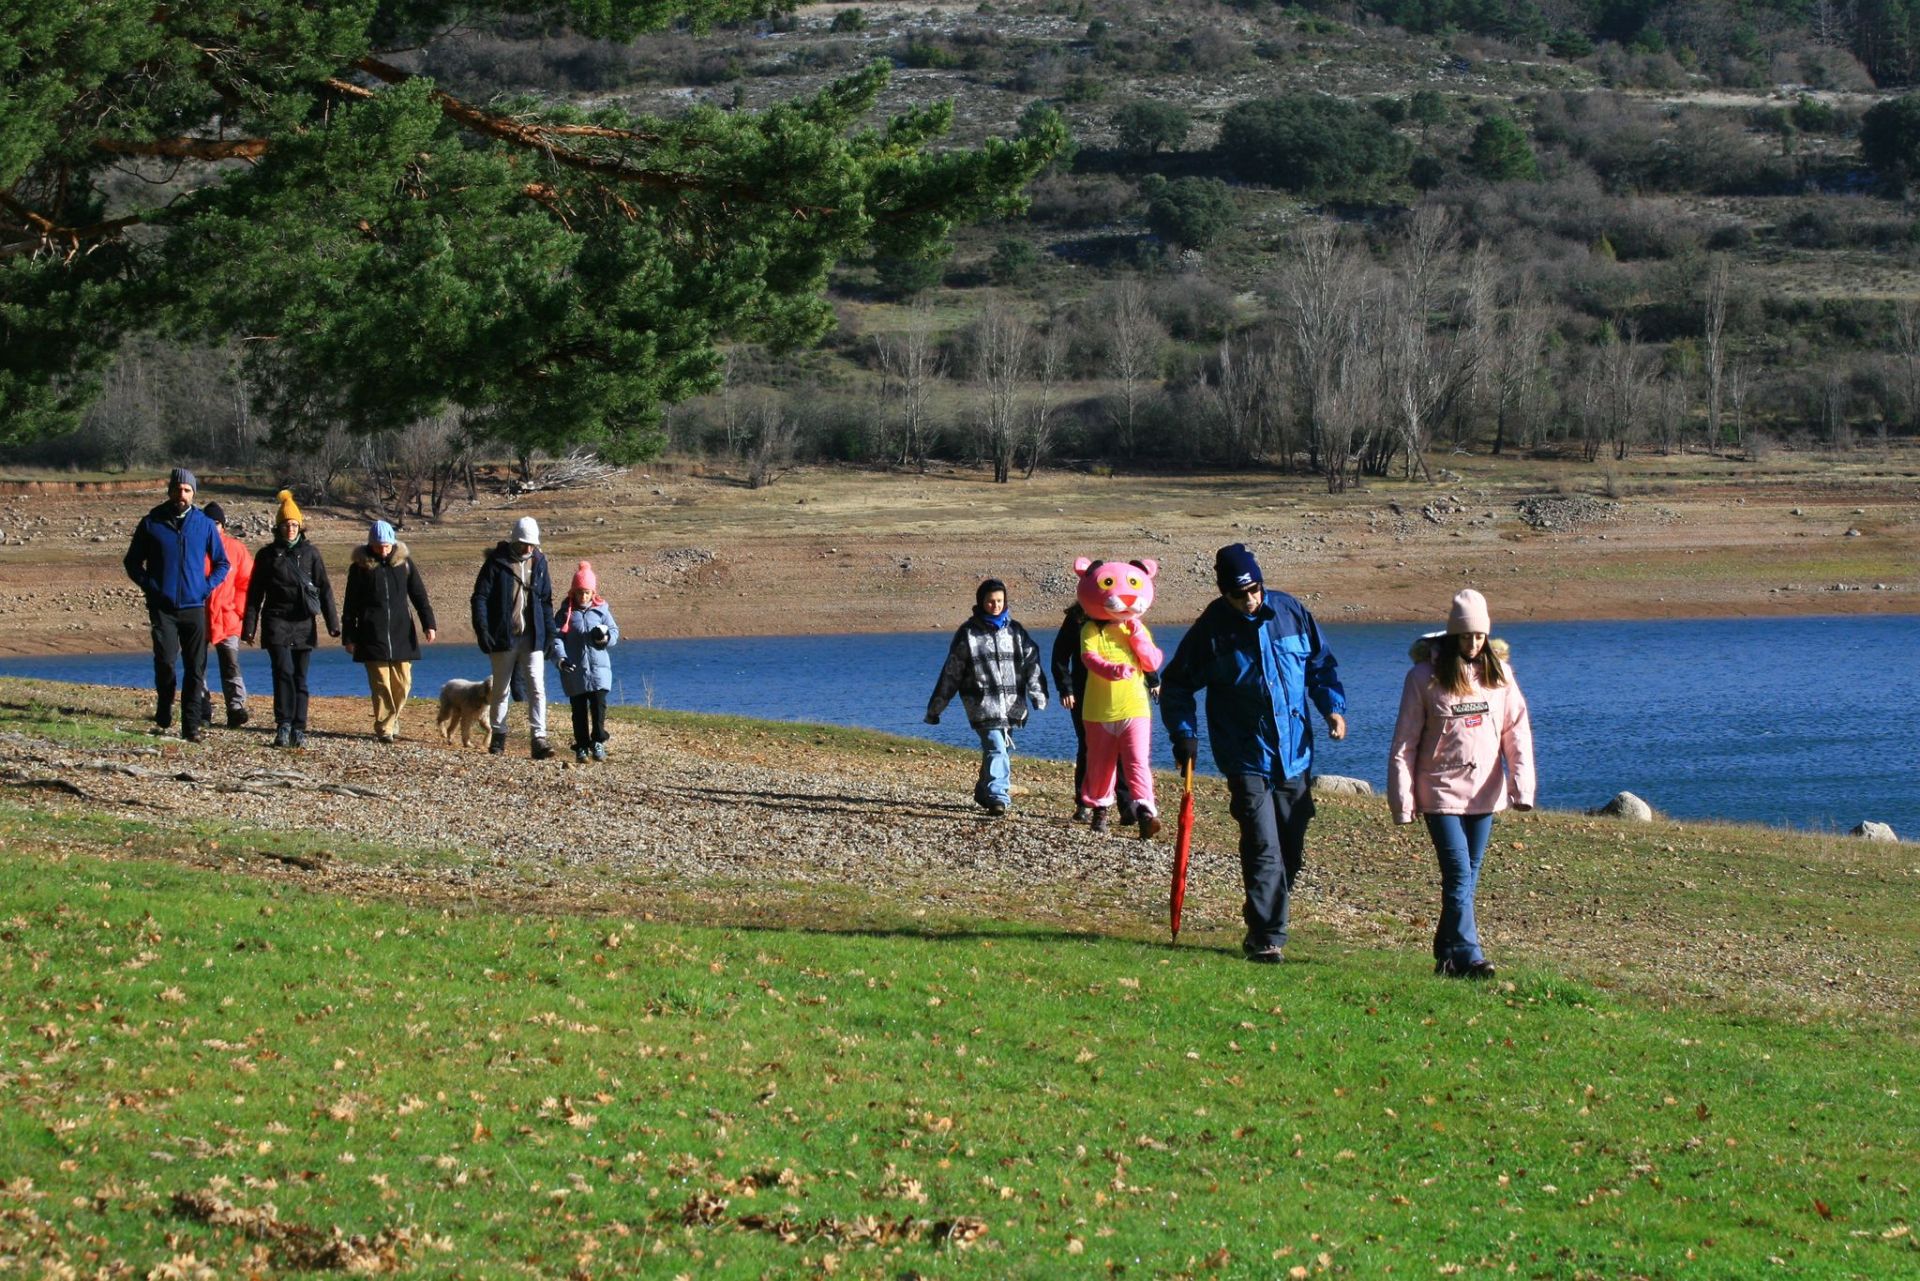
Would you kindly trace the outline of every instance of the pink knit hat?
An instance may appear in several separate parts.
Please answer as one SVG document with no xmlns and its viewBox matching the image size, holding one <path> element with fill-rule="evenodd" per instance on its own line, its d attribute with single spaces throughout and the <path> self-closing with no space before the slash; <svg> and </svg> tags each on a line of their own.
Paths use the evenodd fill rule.
<svg viewBox="0 0 1920 1281">
<path fill-rule="evenodd" d="M 1490 615 L 1487 603 L 1483 595 L 1470 587 L 1459 592 L 1452 600 L 1447 627 L 1447 634 L 1479 633 L 1484 635 L 1490 633 Z"/>
<path fill-rule="evenodd" d="M 589 561 L 581 560 L 573 577 L 571 587 L 573 591 L 585 590 L 597 597 L 597 575 Z"/>
</svg>

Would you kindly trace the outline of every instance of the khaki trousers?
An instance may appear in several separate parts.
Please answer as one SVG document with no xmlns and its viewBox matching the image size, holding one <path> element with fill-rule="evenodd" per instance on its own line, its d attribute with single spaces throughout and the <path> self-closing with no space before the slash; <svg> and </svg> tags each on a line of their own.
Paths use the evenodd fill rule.
<svg viewBox="0 0 1920 1281">
<path fill-rule="evenodd" d="M 410 694 L 411 684 L 411 663 L 407 662 L 369 663 L 364 664 L 372 699 L 376 735 L 383 738 L 398 737 L 400 715 Z"/>
</svg>

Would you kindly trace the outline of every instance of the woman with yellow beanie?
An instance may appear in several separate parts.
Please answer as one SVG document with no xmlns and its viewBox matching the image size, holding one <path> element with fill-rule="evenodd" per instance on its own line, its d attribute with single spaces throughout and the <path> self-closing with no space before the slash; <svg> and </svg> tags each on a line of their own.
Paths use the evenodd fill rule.
<svg viewBox="0 0 1920 1281">
<path fill-rule="evenodd" d="M 258 637 L 271 656 L 276 747 L 304 747 L 309 703 L 307 672 L 317 639 L 316 618 L 323 617 L 330 637 L 341 636 L 340 620 L 324 562 L 316 547 L 304 537 L 304 518 L 290 490 L 278 493 L 279 504 L 274 541 L 258 552 L 247 598 L 242 637 L 248 643 Z"/>
</svg>

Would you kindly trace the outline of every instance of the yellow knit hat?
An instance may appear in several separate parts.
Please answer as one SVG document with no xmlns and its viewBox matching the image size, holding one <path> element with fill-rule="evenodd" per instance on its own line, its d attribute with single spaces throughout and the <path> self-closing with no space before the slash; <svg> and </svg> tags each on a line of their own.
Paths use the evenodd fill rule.
<svg viewBox="0 0 1920 1281">
<path fill-rule="evenodd" d="M 277 519 L 278 523 L 295 522 L 304 525 L 304 517 L 290 490 L 280 490 L 277 495 L 279 506 Z"/>
</svg>

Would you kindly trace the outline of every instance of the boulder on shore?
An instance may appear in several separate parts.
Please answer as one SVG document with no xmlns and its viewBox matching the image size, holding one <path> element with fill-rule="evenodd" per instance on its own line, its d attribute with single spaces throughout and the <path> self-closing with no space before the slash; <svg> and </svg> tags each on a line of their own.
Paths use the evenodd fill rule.
<svg viewBox="0 0 1920 1281">
<path fill-rule="evenodd" d="M 1646 822 L 1654 820 L 1654 811 L 1649 804 L 1631 792 L 1622 791 L 1601 807 L 1587 811 L 1590 815 L 1616 817 L 1634 821 Z"/>
<path fill-rule="evenodd" d="M 1854 826 L 1849 835 L 1872 841 L 1897 843 L 1899 838 L 1889 824 L 1871 821 L 1864 821 Z"/>
<path fill-rule="evenodd" d="M 1316 775 L 1312 781 L 1312 790 L 1315 794 L 1334 795 L 1372 796 L 1375 790 L 1367 780 L 1345 776 L 1331 775 Z"/>
</svg>

